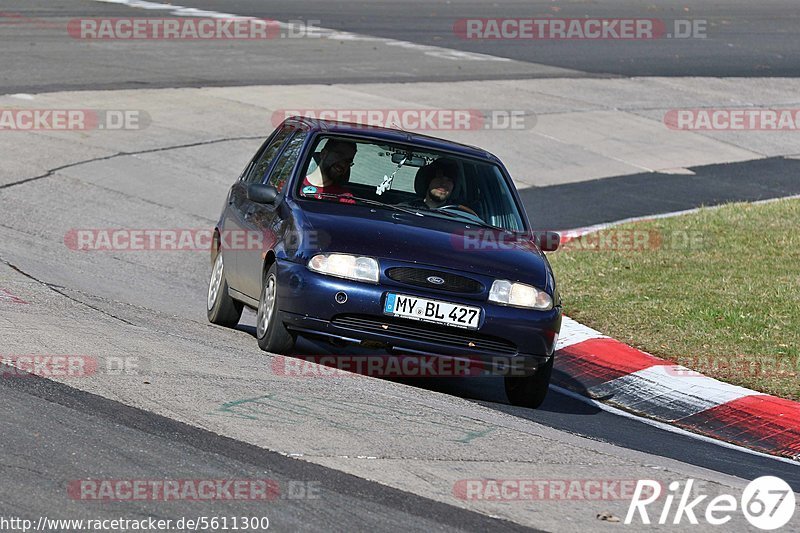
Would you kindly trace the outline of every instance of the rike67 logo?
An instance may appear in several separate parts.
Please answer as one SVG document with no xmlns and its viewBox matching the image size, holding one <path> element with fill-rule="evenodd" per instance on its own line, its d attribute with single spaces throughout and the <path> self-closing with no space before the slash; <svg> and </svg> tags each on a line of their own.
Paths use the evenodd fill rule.
<svg viewBox="0 0 800 533">
<path fill-rule="evenodd" d="M 684 519 L 693 525 L 699 524 L 698 517 L 704 518 L 706 523 L 716 526 L 724 525 L 731 521 L 735 513 L 741 512 L 752 526 L 762 530 L 776 530 L 788 524 L 794 514 L 796 506 L 795 495 L 790 486 L 782 479 L 772 476 L 764 476 L 751 481 L 744 490 L 739 501 L 731 494 L 720 494 L 709 500 L 709 495 L 702 494 L 693 498 L 697 493 L 693 491 L 694 479 L 687 480 L 682 490 L 680 481 L 674 481 L 669 484 L 667 495 L 662 495 L 662 484 L 653 480 L 639 480 L 637 484 L 624 524 L 631 524 L 637 515 L 642 524 L 651 525 L 651 517 L 648 513 L 648 506 L 662 498 L 664 502 L 660 512 L 653 517 L 653 521 L 661 525 L 670 523 L 676 525 L 682 524 Z"/>
</svg>

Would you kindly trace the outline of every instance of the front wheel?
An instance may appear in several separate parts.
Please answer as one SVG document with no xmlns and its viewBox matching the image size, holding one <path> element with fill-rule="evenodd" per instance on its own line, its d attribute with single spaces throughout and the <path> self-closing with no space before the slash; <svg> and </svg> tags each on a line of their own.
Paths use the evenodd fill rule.
<svg viewBox="0 0 800 533">
<path fill-rule="evenodd" d="M 228 286 L 225 275 L 225 268 L 223 259 L 223 255 L 220 251 L 217 256 L 213 265 L 208 289 L 207 300 L 207 317 L 209 321 L 214 324 L 229 327 L 233 327 L 237 325 L 241 317 L 243 307 L 242 303 L 234 300 L 228 293 Z"/>
<path fill-rule="evenodd" d="M 287 354 L 294 348 L 295 339 L 290 332 L 286 329 L 278 303 L 277 263 L 273 263 L 263 280 L 257 315 L 257 338 L 259 347 L 265 351 L 281 354 Z"/>
<path fill-rule="evenodd" d="M 554 357 L 551 357 L 548 362 L 538 367 L 535 374 L 528 376 L 517 376 L 505 377 L 505 389 L 507 397 L 510 403 L 515 406 L 524 407 L 535 409 L 541 406 L 548 392 L 553 366 Z"/>
</svg>

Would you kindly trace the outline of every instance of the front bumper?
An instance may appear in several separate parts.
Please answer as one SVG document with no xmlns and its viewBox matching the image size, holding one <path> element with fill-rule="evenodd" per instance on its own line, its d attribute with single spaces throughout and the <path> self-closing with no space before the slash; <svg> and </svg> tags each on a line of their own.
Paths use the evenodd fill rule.
<svg viewBox="0 0 800 533">
<path fill-rule="evenodd" d="M 278 260 L 278 298 L 286 326 L 299 333 L 374 345 L 382 345 L 392 353 L 462 357 L 480 361 L 492 368 L 510 364 L 531 373 L 552 356 L 561 323 L 561 308 L 544 311 L 515 308 L 467 299 L 455 294 L 445 294 L 394 284 L 382 275 L 380 283 L 376 285 L 323 275 L 308 270 L 305 265 Z M 482 313 L 478 329 L 473 331 L 442 325 L 436 325 L 384 315 L 383 311 L 386 295 L 391 292 L 481 307 Z M 346 302 L 338 303 L 335 297 L 339 293 L 347 294 Z"/>
</svg>

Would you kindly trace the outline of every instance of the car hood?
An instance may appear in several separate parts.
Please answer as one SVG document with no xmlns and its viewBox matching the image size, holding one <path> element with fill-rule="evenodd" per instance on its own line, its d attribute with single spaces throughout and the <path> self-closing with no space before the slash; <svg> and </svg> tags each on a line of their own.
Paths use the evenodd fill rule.
<svg viewBox="0 0 800 533">
<path fill-rule="evenodd" d="M 429 215 L 422 217 L 407 213 L 375 207 L 318 201 L 302 202 L 301 217 L 297 217 L 301 232 L 309 232 L 316 237 L 307 241 L 313 252 L 341 252 L 411 262 L 527 283 L 543 288 L 550 288 L 551 278 L 549 266 L 543 254 L 530 239 L 516 236 L 512 233 L 492 230 L 465 223 Z"/>
</svg>

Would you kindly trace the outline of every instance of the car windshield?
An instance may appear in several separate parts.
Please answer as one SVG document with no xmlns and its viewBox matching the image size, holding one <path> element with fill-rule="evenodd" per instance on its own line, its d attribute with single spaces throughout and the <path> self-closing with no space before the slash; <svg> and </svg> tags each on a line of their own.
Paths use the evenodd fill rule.
<svg viewBox="0 0 800 533">
<path fill-rule="evenodd" d="M 327 136 L 320 136 L 303 166 L 303 178 L 297 181 L 296 197 L 321 201 L 336 201 L 345 204 L 363 203 L 378 207 L 415 212 L 425 216 L 433 216 L 512 231 L 524 231 L 522 217 L 501 168 L 493 163 L 450 154 L 375 141 L 346 139 Z"/>
</svg>

